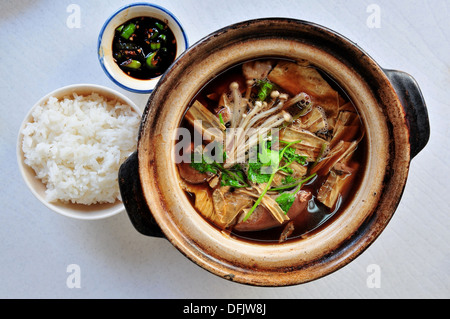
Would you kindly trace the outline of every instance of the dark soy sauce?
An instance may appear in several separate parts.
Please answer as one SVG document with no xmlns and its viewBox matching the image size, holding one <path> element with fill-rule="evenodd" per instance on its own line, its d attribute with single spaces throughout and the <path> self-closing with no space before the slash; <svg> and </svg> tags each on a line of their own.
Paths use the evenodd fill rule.
<svg viewBox="0 0 450 319">
<path fill-rule="evenodd" d="M 129 76 L 137 79 L 146 80 L 161 76 L 175 60 L 177 49 L 177 43 L 174 35 L 166 23 L 157 19 L 149 17 L 138 17 L 130 20 L 118 27 L 115 31 L 112 47 L 113 51 L 113 58 L 120 68 Z"/>
</svg>

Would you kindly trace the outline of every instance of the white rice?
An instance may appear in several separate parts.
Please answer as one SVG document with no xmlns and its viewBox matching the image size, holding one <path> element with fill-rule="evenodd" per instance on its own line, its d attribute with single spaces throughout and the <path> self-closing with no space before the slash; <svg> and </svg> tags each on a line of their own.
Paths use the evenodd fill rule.
<svg viewBox="0 0 450 319">
<path fill-rule="evenodd" d="M 37 106 L 32 113 L 33 122 L 27 124 L 22 133 L 24 137 L 22 147 L 26 164 L 31 167 L 46 186 L 46 194 L 47 200 L 52 202 L 56 201 L 69 202 L 88 205 L 98 203 L 113 203 L 120 198 L 118 183 L 118 171 L 120 166 L 129 155 L 135 151 L 140 120 L 140 116 L 130 106 L 110 101 L 95 93 L 88 96 L 75 95 L 59 100 L 52 96 L 46 104 Z"/>
</svg>

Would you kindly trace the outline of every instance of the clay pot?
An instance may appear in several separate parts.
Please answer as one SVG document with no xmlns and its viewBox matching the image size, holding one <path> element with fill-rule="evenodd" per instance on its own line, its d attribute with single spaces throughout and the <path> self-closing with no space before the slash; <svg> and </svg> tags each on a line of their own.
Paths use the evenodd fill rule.
<svg viewBox="0 0 450 319">
<path fill-rule="evenodd" d="M 412 77 L 403 72 L 383 69 L 357 45 L 333 31 L 312 23 L 289 19 L 259 19 L 239 23 L 214 32 L 191 47 L 177 60 L 160 81 L 148 102 L 142 120 L 137 151 L 121 166 L 119 182 L 126 210 L 135 228 L 144 235 L 164 237 L 196 264 L 221 277 L 241 283 L 262 286 L 283 286 L 299 284 L 314 280 L 338 270 L 361 254 L 384 230 L 399 204 L 408 175 L 410 160 L 422 150 L 429 138 L 429 123 L 426 107 L 418 85 Z M 279 244 L 256 244 L 228 237 L 206 222 L 194 209 L 178 183 L 178 173 L 173 158 L 176 132 L 188 104 L 202 86 L 221 72 L 238 63 L 259 57 L 277 57 L 308 60 L 332 76 L 350 97 L 358 110 L 366 128 L 367 146 L 367 162 L 361 184 L 345 210 L 328 226 L 306 238 Z"/>
</svg>

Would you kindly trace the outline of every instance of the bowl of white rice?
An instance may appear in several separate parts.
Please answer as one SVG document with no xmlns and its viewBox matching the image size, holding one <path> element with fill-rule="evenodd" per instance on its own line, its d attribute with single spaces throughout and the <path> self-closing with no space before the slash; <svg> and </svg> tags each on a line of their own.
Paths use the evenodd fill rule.
<svg viewBox="0 0 450 319">
<path fill-rule="evenodd" d="M 118 169 L 127 157 L 136 150 L 137 138 L 142 112 L 129 98 L 111 89 L 102 86 L 87 84 L 67 86 L 56 90 L 43 97 L 30 109 L 21 126 L 17 146 L 17 157 L 20 170 L 26 184 L 34 195 L 46 206 L 56 212 L 69 217 L 88 220 L 100 219 L 112 216 L 124 211 L 118 184 Z"/>
</svg>

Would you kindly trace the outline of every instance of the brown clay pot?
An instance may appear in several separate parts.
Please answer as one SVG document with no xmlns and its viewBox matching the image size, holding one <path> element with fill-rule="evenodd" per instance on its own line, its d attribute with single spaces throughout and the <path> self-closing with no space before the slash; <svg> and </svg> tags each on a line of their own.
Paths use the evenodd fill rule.
<svg viewBox="0 0 450 319">
<path fill-rule="evenodd" d="M 428 141 L 430 129 L 426 107 L 418 85 L 412 77 L 403 72 L 384 69 L 354 43 L 333 31 L 313 23 L 289 19 L 259 19 L 239 23 L 214 32 L 191 47 L 177 60 L 160 81 L 148 102 L 142 120 L 137 151 L 123 164 L 119 173 L 119 183 L 125 207 L 135 228 L 144 235 L 166 238 L 187 257 L 203 268 L 221 277 L 241 283 L 262 286 L 283 286 L 299 284 L 320 278 L 337 270 L 356 258 L 379 236 L 393 215 L 400 201 L 408 175 L 410 160 L 421 151 Z M 308 60 L 333 77 L 352 99 L 365 125 L 368 144 L 367 162 L 361 184 L 347 208 L 327 227 L 303 239 L 280 244 L 256 244 L 228 237 L 207 223 L 195 210 L 178 184 L 178 173 L 173 159 L 176 130 L 189 102 L 202 86 L 221 72 L 236 64 L 250 59 L 269 56 Z"/>
</svg>

